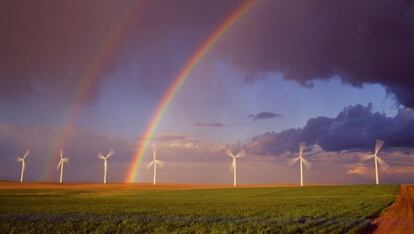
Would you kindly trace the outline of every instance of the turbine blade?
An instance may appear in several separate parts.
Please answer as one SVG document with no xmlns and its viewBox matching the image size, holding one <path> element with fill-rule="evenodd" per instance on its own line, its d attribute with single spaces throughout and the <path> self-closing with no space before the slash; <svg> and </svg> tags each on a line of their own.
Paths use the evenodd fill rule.
<svg viewBox="0 0 414 234">
<path fill-rule="evenodd" d="M 165 164 L 163 161 L 157 160 L 156 160 L 156 162 L 160 167 L 164 167 L 164 163 Z"/>
<path fill-rule="evenodd" d="M 97 157 L 100 159 L 102 159 L 102 160 L 106 158 L 100 153 L 99 153 Z"/>
<path fill-rule="evenodd" d="M 382 169 L 383 168 L 385 170 L 389 168 L 389 166 L 382 158 L 378 157 L 377 158 L 378 162 Z"/>
<path fill-rule="evenodd" d="M 147 169 L 149 169 L 154 165 L 155 161 L 154 159 L 152 162 L 151 160 L 151 162 L 147 164 Z"/>
<path fill-rule="evenodd" d="M 226 153 L 228 156 L 233 158 L 234 156 L 234 154 L 232 152 L 230 148 L 229 147 L 226 151 Z"/>
<path fill-rule="evenodd" d="M 375 155 L 377 155 L 381 149 L 385 142 L 383 140 L 379 139 L 376 140 L 375 151 Z"/>
<path fill-rule="evenodd" d="M 361 156 L 360 159 L 362 161 L 366 161 L 374 158 L 376 156 L 372 155 L 363 155 L 365 156 Z"/>
<path fill-rule="evenodd" d="M 112 148 L 107 155 L 106 158 L 107 158 L 111 157 L 114 153 L 114 151 Z"/>
<path fill-rule="evenodd" d="M 288 161 L 288 165 L 291 166 L 296 163 L 299 159 L 299 157 L 295 157 L 297 158 L 289 159 Z"/>
<path fill-rule="evenodd" d="M 302 155 L 306 145 L 304 142 L 300 142 L 299 147 L 299 154 Z"/>
<path fill-rule="evenodd" d="M 60 157 L 62 160 L 63 156 L 63 150 L 61 148 L 60 153 Z"/>
<path fill-rule="evenodd" d="M 303 163 L 306 169 L 310 169 L 312 165 L 312 163 L 307 160 L 303 158 L 302 157 Z"/>
<path fill-rule="evenodd" d="M 31 151 L 27 150 L 26 151 L 23 157 L 23 160 L 26 159 L 30 152 Z"/>
<path fill-rule="evenodd" d="M 19 157 L 18 156 L 16 161 L 18 162 L 22 162 L 23 160 L 23 158 Z"/>
<path fill-rule="evenodd" d="M 236 153 L 235 159 L 236 158 L 244 157 L 246 154 L 245 150 L 240 151 L 237 155 Z"/>
</svg>

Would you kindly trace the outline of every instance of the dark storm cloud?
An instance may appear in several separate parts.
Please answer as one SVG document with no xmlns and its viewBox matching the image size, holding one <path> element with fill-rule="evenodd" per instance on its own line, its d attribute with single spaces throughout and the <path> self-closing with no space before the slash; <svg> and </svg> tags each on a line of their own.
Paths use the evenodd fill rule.
<svg viewBox="0 0 414 234">
<path fill-rule="evenodd" d="M 259 112 L 261 113 L 253 114 L 248 115 L 248 118 L 252 119 L 254 121 L 262 120 L 266 119 L 270 119 L 279 117 L 283 116 L 281 114 L 270 112 Z"/>
<path fill-rule="evenodd" d="M 414 110 L 410 109 L 400 109 L 398 114 L 394 117 L 388 117 L 381 113 L 373 112 L 371 105 L 364 106 L 360 105 L 347 107 L 334 118 L 322 117 L 311 118 L 303 128 L 291 129 L 286 130 L 279 133 L 269 132 L 251 139 L 246 145 L 249 150 L 261 154 L 279 154 L 288 151 L 297 151 L 299 142 L 303 141 L 309 145 L 318 144 L 324 151 L 359 150 L 372 150 L 375 140 L 379 138 L 386 141 L 386 147 L 412 148 L 414 145 Z"/>
<path fill-rule="evenodd" d="M 194 123 L 194 126 L 199 127 L 208 127 L 219 128 L 228 126 L 228 125 L 218 122 L 197 122 L 199 123 Z"/>
<path fill-rule="evenodd" d="M 130 84 L 148 93 L 161 92 L 164 83 L 172 79 L 187 58 L 227 14 L 238 5 L 240 1 L 189 1 L 179 0 L 175 1 L 95 0 L 85 1 L 81 0 L 67 1 L 44 0 L 34 1 L 18 1 L 0 1 L 0 98 L 14 99 L 19 96 L 36 92 L 43 92 L 47 94 L 53 91 L 55 96 L 72 95 L 83 79 L 97 67 L 95 74 L 98 81 L 120 71 L 125 76 L 131 77 Z M 97 91 L 96 85 L 88 92 L 92 98 Z M 125 15 L 131 14 L 124 23 Z M 139 77 L 134 69 L 139 71 Z M 103 60 L 98 60 L 106 56 Z"/>
<path fill-rule="evenodd" d="M 263 0 L 242 21 L 219 41 L 217 51 L 253 76 L 270 71 L 282 72 L 285 78 L 308 84 L 315 79 L 328 79 L 338 74 L 346 83 L 358 86 L 367 83 L 378 83 L 384 85 L 389 92 L 394 94 L 401 104 L 414 107 L 414 7 L 413 1 L 397 0 L 348 1 L 310 0 L 295 1 L 283 0 Z M 91 69 L 105 43 L 117 30 L 127 12 L 136 5 L 136 1 L 95 0 L 87 1 L 78 0 L 70 1 L 39 0 L 35 1 L 1 1 L 0 6 L 0 98 L 15 98 L 25 93 L 40 92 L 64 95 L 71 95 Z M 121 34 L 118 43 L 113 44 L 97 75 L 98 81 L 122 70 L 124 76 L 130 77 L 130 84 L 137 86 L 138 91 L 153 94 L 161 91 L 177 73 L 184 62 L 220 23 L 242 1 L 213 1 L 193 0 L 156 1 L 140 1 Z M 91 92 L 90 96 L 97 92 L 96 86 Z"/>
<path fill-rule="evenodd" d="M 384 85 L 389 93 L 393 93 L 398 101 L 405 106 L 414 107 L 414 2 L 405 0 L 383 0 L 359 1 L 339 0 L 335 1 L 325 0 L 304 0 L 294 1 L 270 0 L 261 2 L 257 8 L 234 30 L 221 42 L 218 50 L 234 63 L 251 74 L 249 79 L 255 79 L 255 74 L 271 71 L 281 72 L 286 79 L 295 80 L 305 85 L 309 84 L 316 79 L 329 79 L 338 74 L 344 82 L 357 86 L 367 83 L 376 83 Z"/>
</svg>

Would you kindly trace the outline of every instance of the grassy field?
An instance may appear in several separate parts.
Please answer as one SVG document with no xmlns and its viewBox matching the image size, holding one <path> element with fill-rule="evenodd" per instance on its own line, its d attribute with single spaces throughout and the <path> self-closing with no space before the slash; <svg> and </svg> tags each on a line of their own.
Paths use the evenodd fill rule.
<svg viewBox="0 0 414 234">
<path fill-rule="evenodd" d="M 242 232 L 253 233 L 357 233 L 367 229 L 372 219 L 393 202 L 399 190 L 399 186 L 388 185 L 378 186 L 327 186 L 299 188 L 295 187 L 277 188 L 234 188 L 186 190 L 144 190 L 140 191 L 91 189 L 87 190 L 0 190 L 0 233 L 67 233 L 71 232 L 84 233 L 238 233 Z"/>
</svg>

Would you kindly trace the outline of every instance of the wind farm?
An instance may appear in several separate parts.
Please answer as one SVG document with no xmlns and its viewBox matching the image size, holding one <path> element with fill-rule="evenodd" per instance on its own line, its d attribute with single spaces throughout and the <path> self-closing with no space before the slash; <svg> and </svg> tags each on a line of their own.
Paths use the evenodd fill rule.
<svg viewBox="0 0 414 234">
<path fill-rule="evenodd" d="M 339 1 L 239 0 L 222 1 L 190 0 L 153 1 L 135 0 L 121 1 L 39 0 L 35 1 L 2 1 L 0 10 L 0 233 L 328 233 L 411 233 L 414 228 L 414 65 L 414 4 L 404 0 Z"/>
</svg>

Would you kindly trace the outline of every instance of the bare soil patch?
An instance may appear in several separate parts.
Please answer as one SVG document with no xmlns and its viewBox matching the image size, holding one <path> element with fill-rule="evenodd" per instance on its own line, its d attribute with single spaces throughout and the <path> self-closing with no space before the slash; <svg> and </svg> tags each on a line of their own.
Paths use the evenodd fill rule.
<svg viewBox="0 0 414 234">
<path fill-rule="evenodd" d="M 400 193 L 396 200 L 390 208 L 374 222 L 378 226 L 373 233 L 376 234 L 409 234 L 414 233 L 414 185 L 401 185 Z"/>
</svg>

